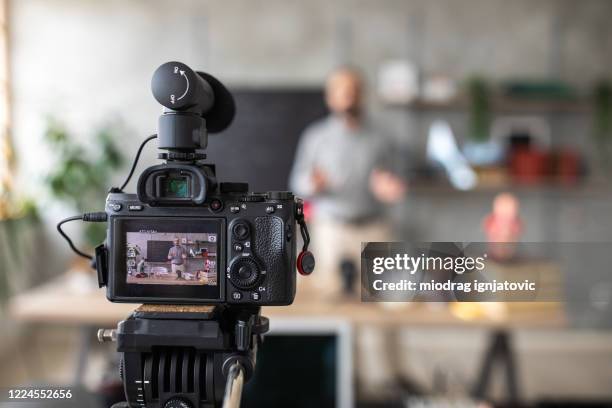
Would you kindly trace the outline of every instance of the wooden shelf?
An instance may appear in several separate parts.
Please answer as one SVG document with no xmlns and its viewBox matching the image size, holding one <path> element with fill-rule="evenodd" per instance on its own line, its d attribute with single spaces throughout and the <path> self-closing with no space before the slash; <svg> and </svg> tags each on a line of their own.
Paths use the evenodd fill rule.
<svg viewBox="0 0 612 408">
<path fill-rule="evenodd" d="M 553 181 L 530 184 L 515 183 L 511 182 L 496 184 L 491 184 L 483 183 L 470 190 L 459 190 L 442 181 L 416 181 L 411 185 L 410 190 L 413 194 L 426 196 L 431 195 L 443 194 L 450 195 L 465 195 L 481 193 L 484 194 L 492 194 L 504 191 L 508 191 L 519 194 L 540 194 L 566 196 L 602 196 L 609 197 L 612 192 L 612 188 L 608 185 L 586 181 L 580 181 L 575 184 L 567 184 Z"/>
<path fill-rule="evenodd" d="M 491 108 L 492 112 L 503 113 L 546 113 L 550 114 L 557 113 L 588 113 L 592 111 L 591 105 L 587 100 L 583 99 L 553 100 L 526 98 L 515 98 L 503 96 L 494 96 L 491 100 Z M 467 97 L 463 96 L 446 102 L 437 102 L 418 99 L 404 106 L 417 111 L 444 111 L 467 112 L 469 109 L 469 101 Z"/>
</svg>

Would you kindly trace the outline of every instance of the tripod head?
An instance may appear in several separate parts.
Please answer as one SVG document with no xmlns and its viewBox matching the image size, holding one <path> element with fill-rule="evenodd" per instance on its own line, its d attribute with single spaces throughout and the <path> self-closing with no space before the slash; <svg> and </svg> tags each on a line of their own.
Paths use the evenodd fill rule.
<svg viewBox="0 0 612 408">
<path fill-rule="evenodd" d="M 269 326 L 268 319 L 260 315 L 260 307 L 193 306 L 143 305 L 127 319 L 119 323 L 117 330 L 99 330 L 98 335 L 99 341 L 117 341 L 117 350 L 121 353 L 120 372 L 127 401 L 113 406 L 113 408 L 143 407 L 152 408 L 205 408 L 240 403 L 241 386 L 251 378 L 255 368 L 257 348 Z"/>
<path fill-rule="evenodd" d="M 196 72 L 183 63 L 172 61 L 161 65 L 154 73 L 151 84 L 153 96 L 164 108 L 158 122 L 158 148 L 169 151 L 160 158 L 168 160 L 180 160 L 205 158 L 202 153 L 196 154 L 196 150 L 202 150 L 207 147 L 208 133 L 217 133 L 222 131 L 230 125 L 235 115 L 235 104 L 231 94 L 222 83 L 211 75 L 203 72 Z"/>
</svg>

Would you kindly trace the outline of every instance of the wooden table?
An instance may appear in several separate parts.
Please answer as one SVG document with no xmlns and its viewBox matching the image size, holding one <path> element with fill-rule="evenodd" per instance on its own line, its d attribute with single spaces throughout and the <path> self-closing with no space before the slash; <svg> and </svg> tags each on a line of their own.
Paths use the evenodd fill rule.
<svg viewBox="0 0 612 408">
<path fill-rule="evenodd" d="M 568 324 L 562 305 L 558 303 L 506 303 L 501 313 L 486 313 L 487 305 L 454 304 L 450 306 L 440 303 L 363 303 L 358 299 L 351 298 L 323 299 L 311 290 L 299 290 L 294 303 L 290 306 L 272 307 L 263 307 L 262 314 L 271 318 L 332 318 L 344 320 L 359 325 L 432 326 L 467 326 L 489 328 L 563 328 Z M 117 322 L 126 318 L 138 305 L 132 304 L 111 303 L 106 298 L 104 289 L 75 289 L 70 283 L 70 275 L 65 275 L 50 282 L 16 296 L 9 301 L 9 314 L 14 320 L 72 325 L 96 325 L 102 327 L 115 326 Z M 482 313 L 471 313 L 461 309 L 481 307 L 486 310 Z"/>
<path fill-rule="evenodd" d="M 285 318 L 294 320 L 319 318 L 344 320 L 355 326 L 376 326 L 397 328 L 412 327 L 469 327 L 485 329 L 491 333 L 489 344 L 482 361 L 482 368 L 475 387 L 475 394 L 485 394 L 490 377 L 492 365 L 500 356 L 507 361 L 506 377 L 510 396 L 518 394 L 513 352 L 509 338 L 509 332 L 517 328 L 560 329 L 567 326 L 566 316 L 560 303 L 530 303 L 476 304 L 456 303 L 452 304 L 432 303 L 363 303 L 358 299 L 323 299 L 314 292 L 305 288 L 298 288 L 298 294 L 293 305 L 284 307 L 264 307 L 261 314 L 273 320 L 277 318 Z M 28 322 L 79 326 L 82 330 L 81 344 L 74 381 L 79 383 L 84 373 L 90 344 L 97 329 L 115 327 L 118 322 L 126 318 L 139 305 L 112 303 L 106 299 L 104 289 L 91 288 L 75 290 L 73 282 L 76 277 L 67 274 L 51 282 L 16 296 L 9 301 L 9 314 L 13 319 Z"/>
</svg>

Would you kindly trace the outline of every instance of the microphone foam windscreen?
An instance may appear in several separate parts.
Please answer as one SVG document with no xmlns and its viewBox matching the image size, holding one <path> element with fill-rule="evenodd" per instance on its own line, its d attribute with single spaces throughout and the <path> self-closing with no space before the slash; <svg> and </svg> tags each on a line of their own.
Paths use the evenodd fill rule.
<svg viewBox="0 0 612 408">
<path fill-rule="evenodd" d="M 209 133 L 219 133 L 228 127 L 232 122 L 236 112 L 235 103 L 233 97 L 227 89 L 221 82 L 211 75 L 203 72 L 197 71 L 197 72 L 211 87 L 213 91 L 215 100 L 211 109 L 206 112 L 203 116 L 206 120 L 206 127 Z"/>
</svg>

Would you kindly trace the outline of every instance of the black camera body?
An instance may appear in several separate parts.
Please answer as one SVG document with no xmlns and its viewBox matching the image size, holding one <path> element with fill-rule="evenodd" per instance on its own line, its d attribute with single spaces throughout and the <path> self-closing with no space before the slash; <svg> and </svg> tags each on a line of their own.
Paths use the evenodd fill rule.
<svg viewBox="0 0 612 408">
<path fill-rule="evenodd" d="M 165 108 L 158 122 L 158 148 L 168 151 L 159 155 L 166 163 L 147 168 L 139 177 L 136 194 L 123 193 L 123 188 L 110 190 L 106 203 L 108 226 L 106 242 L 96 249 L 96 264 L 100 286 L 107 286 L 107 298 L 115 302 L 175 304 L 223 304 L 248 306 L 289 305 L 294 301 L 296 286 L 296 269 L 307 275 L 314 267 L 314 259 L 307 250 L 308 234 L 304 221 L 302 201 L 286 190 L 250 194 L 247 183 L 217 183 L 214 164 L 204 163 L 208 132 L 218 132 L 228 126 L 233 117 L 235 108 L 231 95 L 220 82 L 208 74 L 193 71 L 180 62 L 169 62 L 158 68 L 152 80 L 153 95 Z M 296 255 L 297 225 L 306 243 L 300 255 Z"/>
<path fill-rule="evenodd" d="M 108 274 L 101 277 L 101 283 L 107 285 L 107 298 L 115 302 L 190 304 L 213 304 L 217 303 L 263 305 L 287 305 L 293 302 L 296 285 L 296 236 L 296 214 L 301 211 L 301 202 L 288 192 L 249 193 L 228 190 L 237 186 L 220 184 L 224 191 L 209 195 L 207 200 L 198 206 L 152 206 L 141 201 L 134 194 L 110 193 L 107 199 L 106 211 L 108 215 Z M 161 257 L 175 248 L 166 237 L 180 238 L 179 252 L 185 252 L 184 266 L 181 278 L 164 266 L 168 263 Z M 146 240 L 148 248 L 132 242 L 143 242 L 139 235 L 149 238 L 161 238 Z M 139 271 L 136 265 L 143 260 L 150 263 Z M 142 255 L 146 250 L 147 258 Z"/>
</svg>

